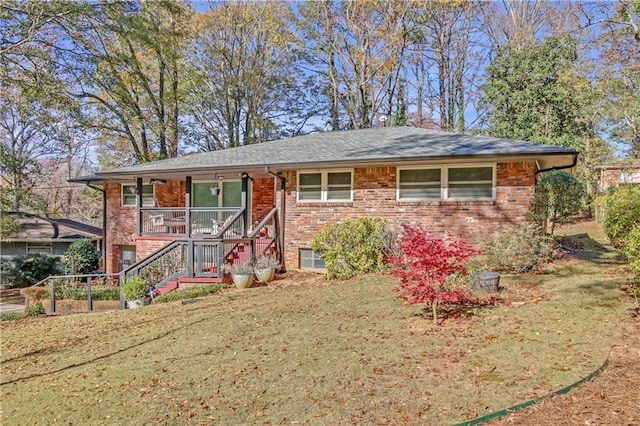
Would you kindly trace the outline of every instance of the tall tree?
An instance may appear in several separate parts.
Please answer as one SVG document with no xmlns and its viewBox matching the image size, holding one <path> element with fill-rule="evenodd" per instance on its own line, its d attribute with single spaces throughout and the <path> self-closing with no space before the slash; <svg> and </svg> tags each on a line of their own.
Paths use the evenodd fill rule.
<svg viewBox="0 0 640 426">
<path fill-rule="evenodd" d="M 391 118 L 394 114 L 393 107 L 407 44 L 408 30 L 405 19 L 410 2 L 401 0 L 387 1 L 370 0 L 362 1 L 346 0 L 341 2 L 325 1 L 303 3 L 298 7 L 301 15 L 297 25 L 306 42 L 305 48 L 309 67 L 324 79 L 328 89 L 327 97 L 330 102 L 331 129 L 371 127 L 376 116 L 383 115 Z"/>
<path fill-rule="evenodd" d="M 422 105 L 425 98 L 433 100 L 431 109 L 437 112 L 441 129 L 448 131 L 465 131 L 467 127 L 465 113 L 469 105 L 475 100 L 476 88 L 473 83 L 477 80 L 478 65 L 482 63 L 479 53 L 477 17 L 484 4 L 474 1 L 448 1 L 446 2 L 417 2 L 412 4 L 412 53 L 409 57 L 410 70 L 414 72 L 418 109 L 418 116 L 423 117 Z"/>
<path fill-rule="evenodd" d="M 260 3 L 240 1 L 218 3 L 210 10 L 203 14 L 198 36 L 194 41 L 188 60 L 191 72 L 188 82 L 189 96 L 187 106 L 189 115 L 200 128 L 192 135 L 200 150 L 214 150 L 270 140 L 297 134 L 309 117 L 315 113 L 314 88 L 306 84 L 307 80 L 297 65 L 298 55 L 295 48 L 300 43 L 290 28 L 294 16 L 288 4 L 280 2 L 268 2 Z"/>
<path fill-rule="evenodd" d="M 178 156 L 179 112 L 181 62 L 182 46 L 189 29 L 193 11 L 177 2 L 169 0 L 139 3 L 113 2 L 87 6 L 67 27 L 73 49 L 67 50 L 66 65 L 75 82 L 71 92 L 84 103 L 92 121 L 92 127 L 100 131 L 107 150 L 122 151 L 124 141 L 128 147 L 125 163 L 150 161 L 154 159 Z"/>
</svg>

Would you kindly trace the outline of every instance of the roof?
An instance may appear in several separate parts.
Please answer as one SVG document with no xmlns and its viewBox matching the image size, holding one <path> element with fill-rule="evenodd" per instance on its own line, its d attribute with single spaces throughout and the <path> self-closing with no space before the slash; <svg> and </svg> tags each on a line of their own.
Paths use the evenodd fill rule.
<svg viewBox="0 0 640 426">
<path fill-rule="evenodd" d="M 20 225 L 20 230 L 18 234 L 12 237 L 7 237 L 3 239 L 8 242 L 71 242 L 76 240 L 85 238 L 96 239 L 102 238 L 102 229 L 93 226 L 69 219 L 52 219 L 29 213 L 9 212 L 5 214 L 17 221 Z"/>
<path fill-rule="evenodd" d="M 272 171 L 290 170 L 321 167 L 342 167 L 360 165 L 377 165 L 415 161 L 474 158 L 495 159 L 501 157 L 527 157 L 540 162 L 540 169 L 572 166 L 578 153 L 571 148 L 538 144 L 522 141 L 456 133 L 441 132 L 413 127 L 387 127 L 317 133 L 285 139 L 151 162 L 97 173 L 108 180 L 141 176 L 168 177 L 183 177 L 187 171 L 194 176 L 202 171 L 210 174 L 214 171 L 237 171 L 264 170 L 266 166 Z"/>
</svg>

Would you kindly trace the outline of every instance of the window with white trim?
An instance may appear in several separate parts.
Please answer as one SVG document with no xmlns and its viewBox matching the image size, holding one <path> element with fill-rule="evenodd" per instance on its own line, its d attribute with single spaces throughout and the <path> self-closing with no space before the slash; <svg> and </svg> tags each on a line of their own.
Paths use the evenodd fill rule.
<svg viewBox="0 0 640 426">
<path fill-rule="evenodd" d="M 459 199 L 493 199 L 493 177 L 494 175 L 492 166 L 477 166 L 475 167 L 452 167 L 448 168 L 448 198 Z"/>
<path fill-rule="evenodd" d="M 352 189 L 353 183 L 352 178 L 353 174 L 351 170 L 342 170 L 338 171 L 328 171 L 298 172 L 298 182 L 297 201 L 312 201 L 327 201 L 331 202 L 352 201 Z"/>
<path fill-rule="evenodd" d="M 311 249 L 299 249 L 300 269 L 311 270 L 325 270 L 325 261 L 320 258 L 320 253 Z"/>
<path fill-rule="evenodd" d="M 397 199 L 403 201 L 440 200 L 490 200 L 495 198 L 495 165 L 463 165 L 456 166 L 410 168 L 399 168 L 397 180 Z"/>
<path fill-rule="evenodd" d="M 136 206 L 136 184 L 122 184 L 122 206 Z M 142 198 L 143 206 L 154 206 L 154 185 L 148 184 L 144 184 L 142 187 Z"/>
</svg>

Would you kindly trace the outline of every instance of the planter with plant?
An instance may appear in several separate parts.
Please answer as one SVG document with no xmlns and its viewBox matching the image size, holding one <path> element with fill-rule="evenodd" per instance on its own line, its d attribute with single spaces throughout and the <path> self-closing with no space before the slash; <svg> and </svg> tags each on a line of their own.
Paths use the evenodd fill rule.
<svg viewBox="0 0 640 426">
<path fill-rule="evenodd" d="M 230 274 L 235 285 L 239 288 L 249 288 L 252 284 L 253 276 L 254 272 L 254 268 L 253 264 L 249 261 L 239 264 L 226 263 L 223 268 L 225 273 Z"/>
<path fill-rule="evenodd" d="M 275 270 L 281 266 L 277 259 L 274 255 L 262 254 L 256 258 L 254 271 L 257 278 L 259 282 L 264 283 L 272 281 L 275 277 Z"/>
<path fill-rule="evenodd" d="M 141 307 L 145 304 L 145 300 L 150 288 L 147 281 L 138 275 L 126 278 L 122 291 L 123 296 L 126 301 L 129 308 L 133 309 Z"/>
</svg>

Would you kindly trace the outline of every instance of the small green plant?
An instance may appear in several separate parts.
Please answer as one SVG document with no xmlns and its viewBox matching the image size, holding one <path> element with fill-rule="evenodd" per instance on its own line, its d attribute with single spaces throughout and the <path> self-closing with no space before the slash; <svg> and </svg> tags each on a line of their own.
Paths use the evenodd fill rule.
<svg viewBox="0 0 640 426">
<path fill-rule="evenodd" d="M 122 289 L 122 293 L 125 300 L 130 301 L 142 299 L 149 293 L 150 288 L 148 282 L 138 275 L 137 275 L 126 278 L 124 285 Z"/>
<path fill-rule="evenodd" d="M 3 321 L 12 321 L 22 319 L 25 315 L 26 314 L 13 312 L 14 313 L 4 313 L 0 314 L 0 322 Z"/>
<path fill-rule="evenodd" d="M 223 266 L 223 271 L 232 275 L 252 275 L 254 272 L 254 264 L 250 261 L 238 264 L 230 263 L 225 263 Z"/>
<path fill-rule="evenodd" d="M 64 267 L 72 274 L 86 274 L 90 273 L 96 269 L 98 264 L 98 257 L 94 241 L 87 239 L 81 239 L 71 244 L 64 254 Z"/>
<path fill-rule="evenodd" d="M 43 303 L 38 302 L 36 303 L 30 303 L 28 307 L 26 309 L 25 314 L 28 316 L 36 316 L 46 314 L 46 311 L 42 304 Z"/>
<path fill-rule="evenodd" d="M 393 250 L 393 244 L 390 240 L 386 220 L 382 218 L 366 217 L 360 217 L 355 219 L 347 219 L 339 223 L 326 225 L 312 238 L 312 249 L 321 253 L 321 257 L 325 262 L 326 270 L 325 277 L 329 279 L 346 279 L 356 275 L 379 271 L 385 269 L 385 260 Z"/>
<path fill-rule="evenodd" d="M 579 211 L 582 206 L 582 200 L 584 193 L 584 189 L 583 185 L 578 178 L 569 173 L 557 170 L 553 170 L 545 173 L 538 181 L 535 188 L 535 194 L 532 206 L 532 213 L 534 220 L 536 220 L 544 232 L 553 235 L 556 223 L 566 223 L 570 217 Z"/>
<path fill-rule="evenodd" d="M 492 236 L 487 240 L 484 247 L 482 267 L 487 270 L 514 273 L 521 273 L 530 271 L 551 260 L 554 254 L 553 238 L 544 234 L 536 224 L 528 223 L 519 225 L 505 228 Z"/>
<path fill-rule="evenodd" d="M 206 296 L 217 293 L 228 286 L 224 284 L 216 284 L 214 285 L 209 285 L 189 288 L 182 290 L 178 290 L 156 297 L 153 301 L 153 303 L 164 303 Z"/>
</svg>

